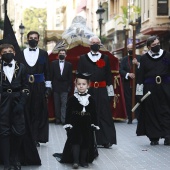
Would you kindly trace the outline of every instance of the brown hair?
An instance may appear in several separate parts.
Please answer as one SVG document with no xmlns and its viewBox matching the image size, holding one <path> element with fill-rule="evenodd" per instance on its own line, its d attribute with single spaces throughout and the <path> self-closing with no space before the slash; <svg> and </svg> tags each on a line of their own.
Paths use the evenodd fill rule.
<svg viewBox="0 0 170 170">
<path fill-rule="evenodd" d="M 28 39 L 30 35 L 35 34 L 39 35 L 38 36 L 38 40 L 40 36 L 40 34 L 36 31 L 30 31 L 29 33 L 28 31 L 27 38 Z"/>
<path fill-rule="evenodd" d="M 58 52 L 59 55 L 60 51 L 65 51 L 66 55 L 67 54 L 67 50 L 63 48 L 64 49 L 59 49 Z"/>
<path fill-rule="evenodd" d="M 85 80 L 87 81 L 87 84 L 90 84 L 90 80 L 84 79 Z M 77 79 L 81 79 L 83 78 L 75 78 L 75 83 L 77 83 Z"/>
<path fill-rule="evenodd" d="M 15 52 L 15 49 L 13 45 L 9 44 L 1 44 L 0 47 L 0 54 L 2 50 L 8 48 L 10 48 L 14 50 Z"/>
</svg>

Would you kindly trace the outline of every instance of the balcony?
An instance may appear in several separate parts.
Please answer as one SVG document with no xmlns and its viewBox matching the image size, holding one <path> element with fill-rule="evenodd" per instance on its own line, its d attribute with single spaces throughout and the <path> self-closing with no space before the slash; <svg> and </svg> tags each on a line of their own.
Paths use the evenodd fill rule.
<svg viewBox="0 0 170 170">
<path fill-rule="evenodd" d="M 118 24 L 121 20 L 122 19 L 117 19 L 115 22 L 115 19 L 112 19 L 108 21 L 105 23 L 105 32 L 106 36 L 107 36 L 113 33 L 114 31 L 119 30 L 123 30 L 123 24 Z"/>
<path fill-rule="evenodd" d="M 167 16 L 158 16 L 154 18 L 155 19 L 150 18 L 146 21 L 148 22 L 143 22 L 142 24 L 141 33 L 145 35 L 155 34 L 156 35 L 163 34 L 161 33 L 169 31 L 170 25 L 169 17 Z"/>
</svg>

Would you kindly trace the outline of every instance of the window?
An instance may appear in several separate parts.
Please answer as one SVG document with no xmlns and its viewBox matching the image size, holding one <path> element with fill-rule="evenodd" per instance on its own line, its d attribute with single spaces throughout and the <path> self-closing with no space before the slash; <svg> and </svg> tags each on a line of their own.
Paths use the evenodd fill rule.
<svg viewBox="0 0 170 170">
<path fill-rule="evenodd" d="M 168 15 L 168 0 L 158 0 L 157 3 L 157 14 L 158 16 L 163 15 Z"/>
</svg>

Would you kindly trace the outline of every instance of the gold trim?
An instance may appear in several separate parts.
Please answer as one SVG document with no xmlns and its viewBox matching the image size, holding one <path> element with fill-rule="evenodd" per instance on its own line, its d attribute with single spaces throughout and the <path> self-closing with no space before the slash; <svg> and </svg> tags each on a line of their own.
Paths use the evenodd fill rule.
<svg viewBox="0 0 170 170">
<path fill-rule="evenodd" d="M 34 83 L 35 80 L 34 75 L 29 75 L 28 81 L 31 83 Z"/>
<path fill-rule="evenodd" d="M 113 104 L 113 108 L 116 108 L 117 103 L 119 103 L 119 100 L 120 94 L 116 94 L 114 95 Z"/>
<path fill-rule="evenodd" d="M 119 73 L 119 71 L 115 70 L 111 70 L 111 73 Z"/>
<path fill-rule="evenodd" d="M 117 85 L 120 86 L 119 81 L 120 75 L 116 75 L 118 76 L 114 76 L 114 89 L 118 88 L 117 87 Z"/>
<path fill-rule="evenodd" d="M 156 82 L 156 84 L 161 84 L 162 80 L 160 76 L 156 76 L 155 80 Z"/>
<path fill-rule="evenodd" d="M 124 118 L 116 118 L 112 117 L 112 119 L 120 121 L 126 121 L 128 119 L 126 118 L 122 119 Z"/>
<path fill-rule="evenodd" d="M 94 88 L 98 88 L 99 86 L 99 82 L 94 82 Z"/>
</svg>

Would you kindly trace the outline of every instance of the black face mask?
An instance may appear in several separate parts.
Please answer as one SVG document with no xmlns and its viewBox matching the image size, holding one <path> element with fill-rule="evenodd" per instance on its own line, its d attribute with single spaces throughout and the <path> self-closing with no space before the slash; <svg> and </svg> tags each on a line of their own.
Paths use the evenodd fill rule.
<svg viewBox="0 0 170 170">
<path fill-rule="evenodd" d="M 155 45 L 157 46 L 151 47 L 151 51 L 155 53 L 158 53 L 160 50 L 160 45 Z"/>
<path fill-rule="evenodd" d="M 6 63 L 10 63 L 12 60 L 13 58 L 14 60 L 14 54 L 12 53 L 7 53 L 2 55 L 2 61 L 3 59 Z"/>
<path fill-rule="evenodd" d="M 94 44 L 90 46 L 91 50 L 95 52 L 98 52 L 100 48 L 100 45 L 98 44 Z"/>
<path fill-rule="evenodd" d="M 65 56 L 66 55 L 59 55 L 59 59 L 62 60 L 64 60 Z"/>
<path fill-rule="evenodd" d="M 133 50 L 129 50 L 128 52 L 131 57 L 133 53 Z"/>
<path fill-rule="evenodd" d="M 38 45 L 38 41 L 37 41 L 33 39 L 32 40 L 28 40 L 28 43 L 30 47 L 34 48 Z"/>
</svg>

